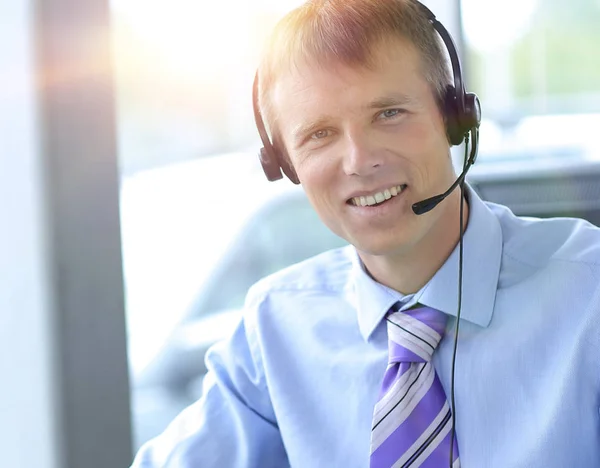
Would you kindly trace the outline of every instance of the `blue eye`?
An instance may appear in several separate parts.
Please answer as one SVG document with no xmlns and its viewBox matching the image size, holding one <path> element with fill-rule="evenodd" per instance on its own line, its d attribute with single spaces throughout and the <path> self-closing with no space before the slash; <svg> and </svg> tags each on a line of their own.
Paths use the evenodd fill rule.
<svg viewBox="0 0 600 468">
<path fill-rule="evenodd" d="M 327 137 L 329 133 L 328 132 L 327 130 L 319 130 L 314 133 L 311 136 L 312 139 L 321 139 Z"/>
<path fill-rule="evenodd" d="M 384 118 L 387 119 L 395 117 L 402 113 L 402 110 L 400 109 L 386 109 L 388 110 L 384 110 L 380 115 Z"/>
</svg>

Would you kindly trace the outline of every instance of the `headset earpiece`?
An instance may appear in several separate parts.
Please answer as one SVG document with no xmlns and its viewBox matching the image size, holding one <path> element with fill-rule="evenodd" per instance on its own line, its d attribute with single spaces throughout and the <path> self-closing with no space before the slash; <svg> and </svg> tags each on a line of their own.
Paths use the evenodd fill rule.
<svg viewBox="0 0 600 468">
<path fill-rule="evenodd" d="M 295 185 L 300 183 L 297 175 L 294 169 L 287 159 L 280 154 L 271 142 L 260 111 L 258 100 L 258 71 L 253 82 L 253 111 L 258 132 L 263 146 L 259 151 L 259 159 L 264 172 L 269 181 L 275 181 L 283 178 L 282 171 Z"/>
<path fill-rule="evenodd" d="M 276 157 L 274 157 L 267 151 L 265 147 L 261 147 L 259 151 L 259 157 L 261 165 L 266 176 L 269 181 L 275 181 L 283 178 L 280 166 L 277 161 Z"/>
<path fill-rule="evenodd" d="M 444 108 L 446 123 L 446 129 L 449 141 L 453 145 L 460 145 L 464 140 L 465 135 L 474 128 L 479 126 L 481 118 L 481 111 L 479 99 L 474 93 L 468 93 L 458 94 L 454 86 L 449 85 L 446 90 L 444 101 Z"/>
<path fill-rule="evenodd" d="M 456 90 L 454 86 L 448 84 L 444 97 L 444 113 L 446 128 L 446 132 L 449 140 L 452 145 L 458 145 L 464 140 L 464 133 L 461 132 L 461 128 L 459 120 L 459 111 L 458 107 L 459 105 Z"/>
<path fill-rule="evenodd" d="M 268 150 L 266 146 L 261 148 L 259 152 L 259 159 L 264 172 L 269 181 L 275 181 L 283 178 L 283 174 L 285 174 L 289 180 L 295 184 L 300 184 L 300 182 L 296 172 L 292 165 L 289 163 L 288 159 L 278 154 L 273 146 L 269 144 L 271 150 Z"/>
<path fill-rule="evenodd" d="M 481 118 L 481 107 L 479 99 L 477 95 L 473 93 L 464 93 L 464 110 L 461 117 L 462 121 L 461 126 L 466 129 L 467 132 L 474 128 L 478 128 L 480 126 Z"/>
</svg>

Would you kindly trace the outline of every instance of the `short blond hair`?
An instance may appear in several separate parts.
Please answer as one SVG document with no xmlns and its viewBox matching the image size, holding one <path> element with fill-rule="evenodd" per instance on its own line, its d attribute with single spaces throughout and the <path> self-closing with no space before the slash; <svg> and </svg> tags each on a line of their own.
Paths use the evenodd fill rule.
<svg viewBox="0 0 600 468">
<path fill-rule="evenodd" d="M 373 46 L 395 38 L 406 40 L 414 46 L 422 60 L 423 76 L 430 85 L 442 113 L 444 109 L 444 98 L 447 86 L 452 82 L 444 45 L 442 41 L 419 5 L 414 0 L 309 0 L 282 18 L 273 30 L 258 70 L 258 102 L 265 125 L 273 131 L 276 126 L 270 93 L 282 73 L 301 63 L 312 63 L 325 66 L 334 63 L 357 67 L 373 67 Z"/>
</svg>

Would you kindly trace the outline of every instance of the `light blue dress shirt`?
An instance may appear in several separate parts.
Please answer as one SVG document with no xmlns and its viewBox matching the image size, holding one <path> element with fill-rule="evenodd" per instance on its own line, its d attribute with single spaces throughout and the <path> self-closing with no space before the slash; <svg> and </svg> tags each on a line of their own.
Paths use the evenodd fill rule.
<svg viewBox="0 0 600 468">
<path fill-rule="evenodd" d="M 448 397 L 457 301 L 458 269 L 458 246 L 433 278 L 418 293 L 404 297 L 372 280 L 364 271 L 353 246 L 326 253 L 282 271 L 257 283 L 248 294 L 244 318 L 228 340 L 214 347 L 207 356 L 209 367 L 203 398 L 183 412 L 162 435 L 143 446 L 132 465 L 136 468 L 283 468 L 368 468 L 372 413 L 387 363 L 387 333 L 383 318 L 392 303 L 402 299 L 404 309 L 418 302 L 450 314 L 445 336 L 434 356 L 434 363 Z M 470 217 L 464 240 L 464 285 L 456 367 L 456 429 L 462 468 L 600 468 L 600 230 L 583 221 L 570 219 L 541 220 L 515 217 L 506 207 L 484 202 L 469 188 Z"/>
</svg>

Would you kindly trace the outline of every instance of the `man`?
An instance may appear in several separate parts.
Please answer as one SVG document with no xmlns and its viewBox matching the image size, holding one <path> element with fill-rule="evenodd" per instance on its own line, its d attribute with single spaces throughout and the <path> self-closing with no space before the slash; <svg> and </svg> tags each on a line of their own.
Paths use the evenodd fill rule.
<svg viewBox="0 0 600 468">
<path fill-rule="evenodd" d="M 202 399 L 182 413 L 163 434 L 140 450 L 133 467 L 364 467 L 405 466 L 483 468 L 600 467 L 600 230 L 585 222 L 572 219 L 537 220 L 516 217 L 505 207 L 481 201 L 467 185 L 461 220 L 461 191 L 455 190 L 427 214 L 416 216 L 411 205 L 445 191 L 457 179 L 450 160 L 445 92 L 451 82 L 440 40 L 420 6 L 412 0 L 315 0 L 287 15 L 277 27 L 258 74 L 261 112 L 291 177 L 298 179 L 323 222 L 352 246 L 325 253 L 259 281 L 249 292 L 243 320 L 227 341 L 216 346 L 206 357 L 209 369 Z M 461 315 L 453 393 L 452 368 L 458 297 L 460 224 L 465 229 Z"/>
</svg>

